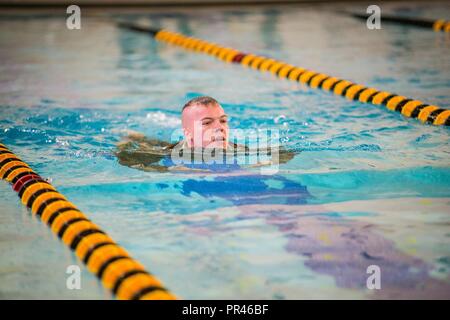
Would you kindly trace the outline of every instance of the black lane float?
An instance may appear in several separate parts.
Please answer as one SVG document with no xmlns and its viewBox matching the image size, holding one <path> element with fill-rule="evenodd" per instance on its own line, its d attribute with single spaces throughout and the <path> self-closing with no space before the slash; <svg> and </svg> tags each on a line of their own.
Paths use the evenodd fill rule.
<svg viewBox="0 0 450 320">
<path fill-rule="evenodd" d="M 395 16 L 391 16 L 383 14 L 381 17 L 381 21 L 384 22 L 394 23 L 402 25 L 406 25 L 418 27 L 422 28 L 431 29 L 437 32 L 450 32 L 450 22 L 442 19 L 436 20 L 423 19 L 402 17 Z M 354 17 L 359 19 L 366 20 L 369 18 L 369 15 L 363 14 L 353 13 L 349 14 Z"/>
</svg>

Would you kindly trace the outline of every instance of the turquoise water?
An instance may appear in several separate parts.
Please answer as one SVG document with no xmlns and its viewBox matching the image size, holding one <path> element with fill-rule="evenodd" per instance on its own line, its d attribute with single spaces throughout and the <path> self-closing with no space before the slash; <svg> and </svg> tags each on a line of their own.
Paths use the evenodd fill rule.
<svg viewBox="0 0 450 320">
<path fill-rule="evenodd" d="M 87 12 L 80 31 L 65 30 L 64 13 L 1 13 L 0 33 L 0 139 L 91 218 L 165 283 L 174 293 L 183 298 L 256 298 L 281 299 L 326 298 L 450 298 L 450 194 L 449 129 L 425 125 L 379 107 L 355 102 L 253 71 L 157 42 L 144 35 L 117 29 L 113 24 L 94 15 L 144 23 L 199 37 L 249 52 L 260 54 L 448 108 L 450 99 L 449 37 L 431 31 L 384 24 L 381 30 L 369 31 L 362 22 L 335 13 L 336 6 L 312 6 L 231 8 L 154 10 L 147 13 Z M 230 128 L 279 129 L 283 146 L 300 152 L 289 162 L 280 166 L 276 175 L 263 175 L 257 170 L 210 174 L 145 172 L 119 165 L 113 153 L 116 145 L 131 130 L 168 141 L 180 124 L 180 108 L 187 100 L 198 95 L 210 95 L 219 100 L 230 117 Z M 50 230 L 31 216 L 6 183 L 0 183 L 0 298 L 112 298 Z M 450 7 L 437 3 L 434 7 L 418 4 L 385 5 L 389 12 L 412 16 L 449 18 Z M 66 267 L 74 263 L 82 267 L 82 290 L 66 289 Z M 367 267 L 374 264 L 381 267 L 381 290 L 366 289 Z"/>
</svg>

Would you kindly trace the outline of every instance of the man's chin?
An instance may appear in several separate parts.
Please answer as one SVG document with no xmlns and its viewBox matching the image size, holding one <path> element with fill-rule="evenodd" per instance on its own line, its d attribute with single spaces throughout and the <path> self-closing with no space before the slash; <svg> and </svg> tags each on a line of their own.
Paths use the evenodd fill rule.
<svg viewBox="0 0 450 320">
<path fill-rule="evenodd" d="M 214 141 L 208 144 L 205 148 L 210 149 L 227 149 L 228 144 L 226 140 L 222 141 Z"/>
</svg>

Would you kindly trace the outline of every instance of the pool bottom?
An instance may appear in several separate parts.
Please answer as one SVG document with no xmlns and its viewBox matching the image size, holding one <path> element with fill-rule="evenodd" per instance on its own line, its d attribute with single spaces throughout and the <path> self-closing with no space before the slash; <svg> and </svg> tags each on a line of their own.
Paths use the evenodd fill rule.
<svg viewBox="0 0 450 320">
<path fill-rule="evenodd" d="M 155 228 L 144 230 L 131 239 L 122 239 L 124 247 L 146 264 L 151 264 L 155 273 L 164 278 L 168 286 L 181 298 L 204 299 L 305 299 L 317 298 L 337 299 L 446 299 L 450 297 L 448 246 L 449 240 L 447 210 L 450 198 L 399 198 L 395 199 L 350 201 L 316 205 L 246 204 L 183 215 L 166 212 L 150 212 L 143 216 L 137 213 L 139 219 L 145 218 Z M 12 197 L 5 200 L 5 208 L 2 212 L 2 234 L 9 235 L 1 244 L 1 296 L 5 299 L 29 298 L 68 299 L 111 299 L 111 295 L 102 288 L 100 282 L 88 272 L 66 247 Z M 79 265 L 82 271 L 82 290 L 67 290 L 67 268 L 71 265 Z M 377 265 L 381 270 L 381 290 L 367 290 L 366 283 L 368 276 L 367 267 Z M 14 194 L 2 183 L 3 194 Z M 104 218 L 106 213 L 101 211 L 94 214 Z M 136 226 L 130 226 L 130 232 L 136 232 Z M 108 225 L 103 221 L 104 228 L 108 231 Z"/>
</svg>

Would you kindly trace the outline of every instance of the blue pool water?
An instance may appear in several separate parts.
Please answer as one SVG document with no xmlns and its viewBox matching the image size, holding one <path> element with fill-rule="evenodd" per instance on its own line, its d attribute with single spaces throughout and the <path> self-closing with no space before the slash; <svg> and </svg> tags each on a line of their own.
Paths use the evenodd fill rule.
<svg viewBox="0 0 450 320">
<path fill-rule="evenodd" d="M 428 126 L 380 107 L 348 100 L 201 55 L 153 41 L 150 37 L 118 29 L 104 17 L 133 21 L 184 33 L 249 52 L 273 57 L 297 65 L 449 108 L 450 96 L 449 37 L 432 31 L 385 24 L 381 30 L 369 31 L 362 22 L 336 13 L 343 6 L 302 6 L 196 9 L 154 9 L 147 12 L 86 11 L 79 31 L 66 30 L 63 12 L 0 12 L 0 37 L 0 139 L 42 176 L 48 178 L 65 195 L 181 298 L 256 298 L 279 299 L 327 298 L 450 298 L 450 135 L 447 128 Z M 273 175 L 262 175 L 257 169 L 210 173 L 164 173 L 140 171 L 120 165 L 114 155 L 115 147 L 130 130 L 167 141 L 180 125 L 180 108 L 187 100 L 198 95 L 210 95 L 219 100 L 230 117 L 230 128 L 279 129 L 283 147 L 300 152 Z M 26 210 L 6 182 L 0 183 L 0 298 L 37 298 L 92 299 L 113 298 L 55 236 Z M 401 3 L 384 5 L 385 12 L 429 18 L 449 18 L 450 8 L 445 3 L 430 5 Z M 75 264 L 82 268 L 82 290 L 66 289 L 66 267 Z M 380 266 L 382 290 L 366 289 L 367 269 L 371 264 Z"/>
</svg>

